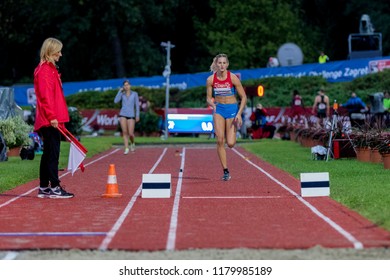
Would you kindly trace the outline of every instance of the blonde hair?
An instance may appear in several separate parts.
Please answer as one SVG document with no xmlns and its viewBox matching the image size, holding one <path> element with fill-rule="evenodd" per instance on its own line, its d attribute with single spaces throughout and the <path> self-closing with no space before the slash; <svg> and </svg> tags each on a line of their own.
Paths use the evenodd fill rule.
<svg viewBox="0 0 390 280">
<path fill-rule="evenodd" d="M 40 52 L 40 57 L 41 61 L 48 61 L 54 64 L 55 64 L 55 62 L 52 58 L 52 55 L 61 51 L 63 46 L 62 42 L 57 39 L 53 38 L 47 38 L 43 43 Z"/>
<path fill-rule="evenodd" d="M 227 63 L 229 63 L 229 62 L 228 58 L 226 54 L 219 54 L 215 56 L 211 65 L 210 66 L 210 71 L 213 72 L 217 72 L 218 68 L 217 67 L 217 60 L 222 57 L 226 58 Z"/>
</svg>

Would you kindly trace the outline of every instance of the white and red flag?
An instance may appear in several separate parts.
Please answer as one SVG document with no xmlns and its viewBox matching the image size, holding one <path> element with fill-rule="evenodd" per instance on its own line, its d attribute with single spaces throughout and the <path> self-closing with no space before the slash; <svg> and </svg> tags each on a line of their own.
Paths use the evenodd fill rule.
<svg viewBox="0 0 390 280">
<path fill-rule="evenodd" d="M 70 147 L 68 163 L 68 171 L 71 171 L 72 175 L 76 172 L 76 171 L 80 166 L 80 168 L 82 172 L 84 171 L 84 167 L 83 162 L 86 156 L 87 150 L 68 130 L 64 127 L 62 128 L 58 128 L 61 133 L 70 143 Z"/>
</svg>

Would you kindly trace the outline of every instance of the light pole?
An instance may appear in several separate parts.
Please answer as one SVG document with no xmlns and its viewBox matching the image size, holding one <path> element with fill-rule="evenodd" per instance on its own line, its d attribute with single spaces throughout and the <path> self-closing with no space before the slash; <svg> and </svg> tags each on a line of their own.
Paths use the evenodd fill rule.
<svg viewBox="0 0 390 280">
<path fill-rule="evenodd" d="M 165 116 L 165 127 L 164 136 L 165 140 L 168 139 L 168 117 L 169 101 L 169 97 L 170 79 L 171 69 L 170 52 L 171 48 L 175 48 L 175 45 L 172 45 L 170 41 L 166 42 L 161 42 L 161 46 L 166 48 L 167 52 L 167 63 L 163 72 L 163 75 L 166 79 L 166 87 Z"/>
</svg>

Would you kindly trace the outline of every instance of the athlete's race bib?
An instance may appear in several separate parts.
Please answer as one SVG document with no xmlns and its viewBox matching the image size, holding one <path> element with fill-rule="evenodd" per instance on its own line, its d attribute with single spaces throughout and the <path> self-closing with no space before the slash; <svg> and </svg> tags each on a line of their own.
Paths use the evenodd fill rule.
<svg viewBox="0 0 390 280">
<path fill-rule="evenodd" d="M 325 103 L 321 103 L 318 105 L 318 109 L 323 110 L 327 109 L 326 108 L 326 104 Z"/>
<path fill-rule="evenodd" d="M 301 104 L 301 100 L 300 99 L 296 99 L 294 102 L 295 107 L 296 106 L 300 106 Z"/>
</svg>

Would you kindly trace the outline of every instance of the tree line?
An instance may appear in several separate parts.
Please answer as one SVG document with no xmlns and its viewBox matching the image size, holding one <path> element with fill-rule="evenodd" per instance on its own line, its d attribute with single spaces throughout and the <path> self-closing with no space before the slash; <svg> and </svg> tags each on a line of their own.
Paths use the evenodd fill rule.
<svg viewBox="0 0 390 280">
<path fill-rule="evenodd" d="M 316 63 L 320 49 L 324 50 L 331 60 L 345 60 L 348 54 L 348 34 L 359 32 L 359 22 L 362 14 L 370 15 L 376 31 L 383 33 L 383 54 L 388 55 L 390 51 L 390 42 L 384 40 L 390 36 L 390 7 L 387 0 L 352 0 L 348 1 L 328 0 L 200 0 L 196 1 L 184 0 L 38 0 L 1 0 L 0 5 L 0 85 L 4 86 L 20 83 L 31 83 L 33 70 L 39 61 L 39 51 L 43 40 L 49 37 L 56 37 L 64 43 L 63 56 L 59 63 L 63 81 L 80 81 L 102 79 L 161 75 L 166 63 L 166 50 L 161 46 L 162 42 L 171 41 L 175 46 L 171 51 L 172 73 L 191 73 L 208 71 L 213 57 L 219 53 L 227 53 L 230 59 L 230 69 L 265 68 L 269 56 L 276 56 L 278 48 L 286 42 L 293 42 L 301 48 L 304 55 L 304 63 Z"/>
</svg>

